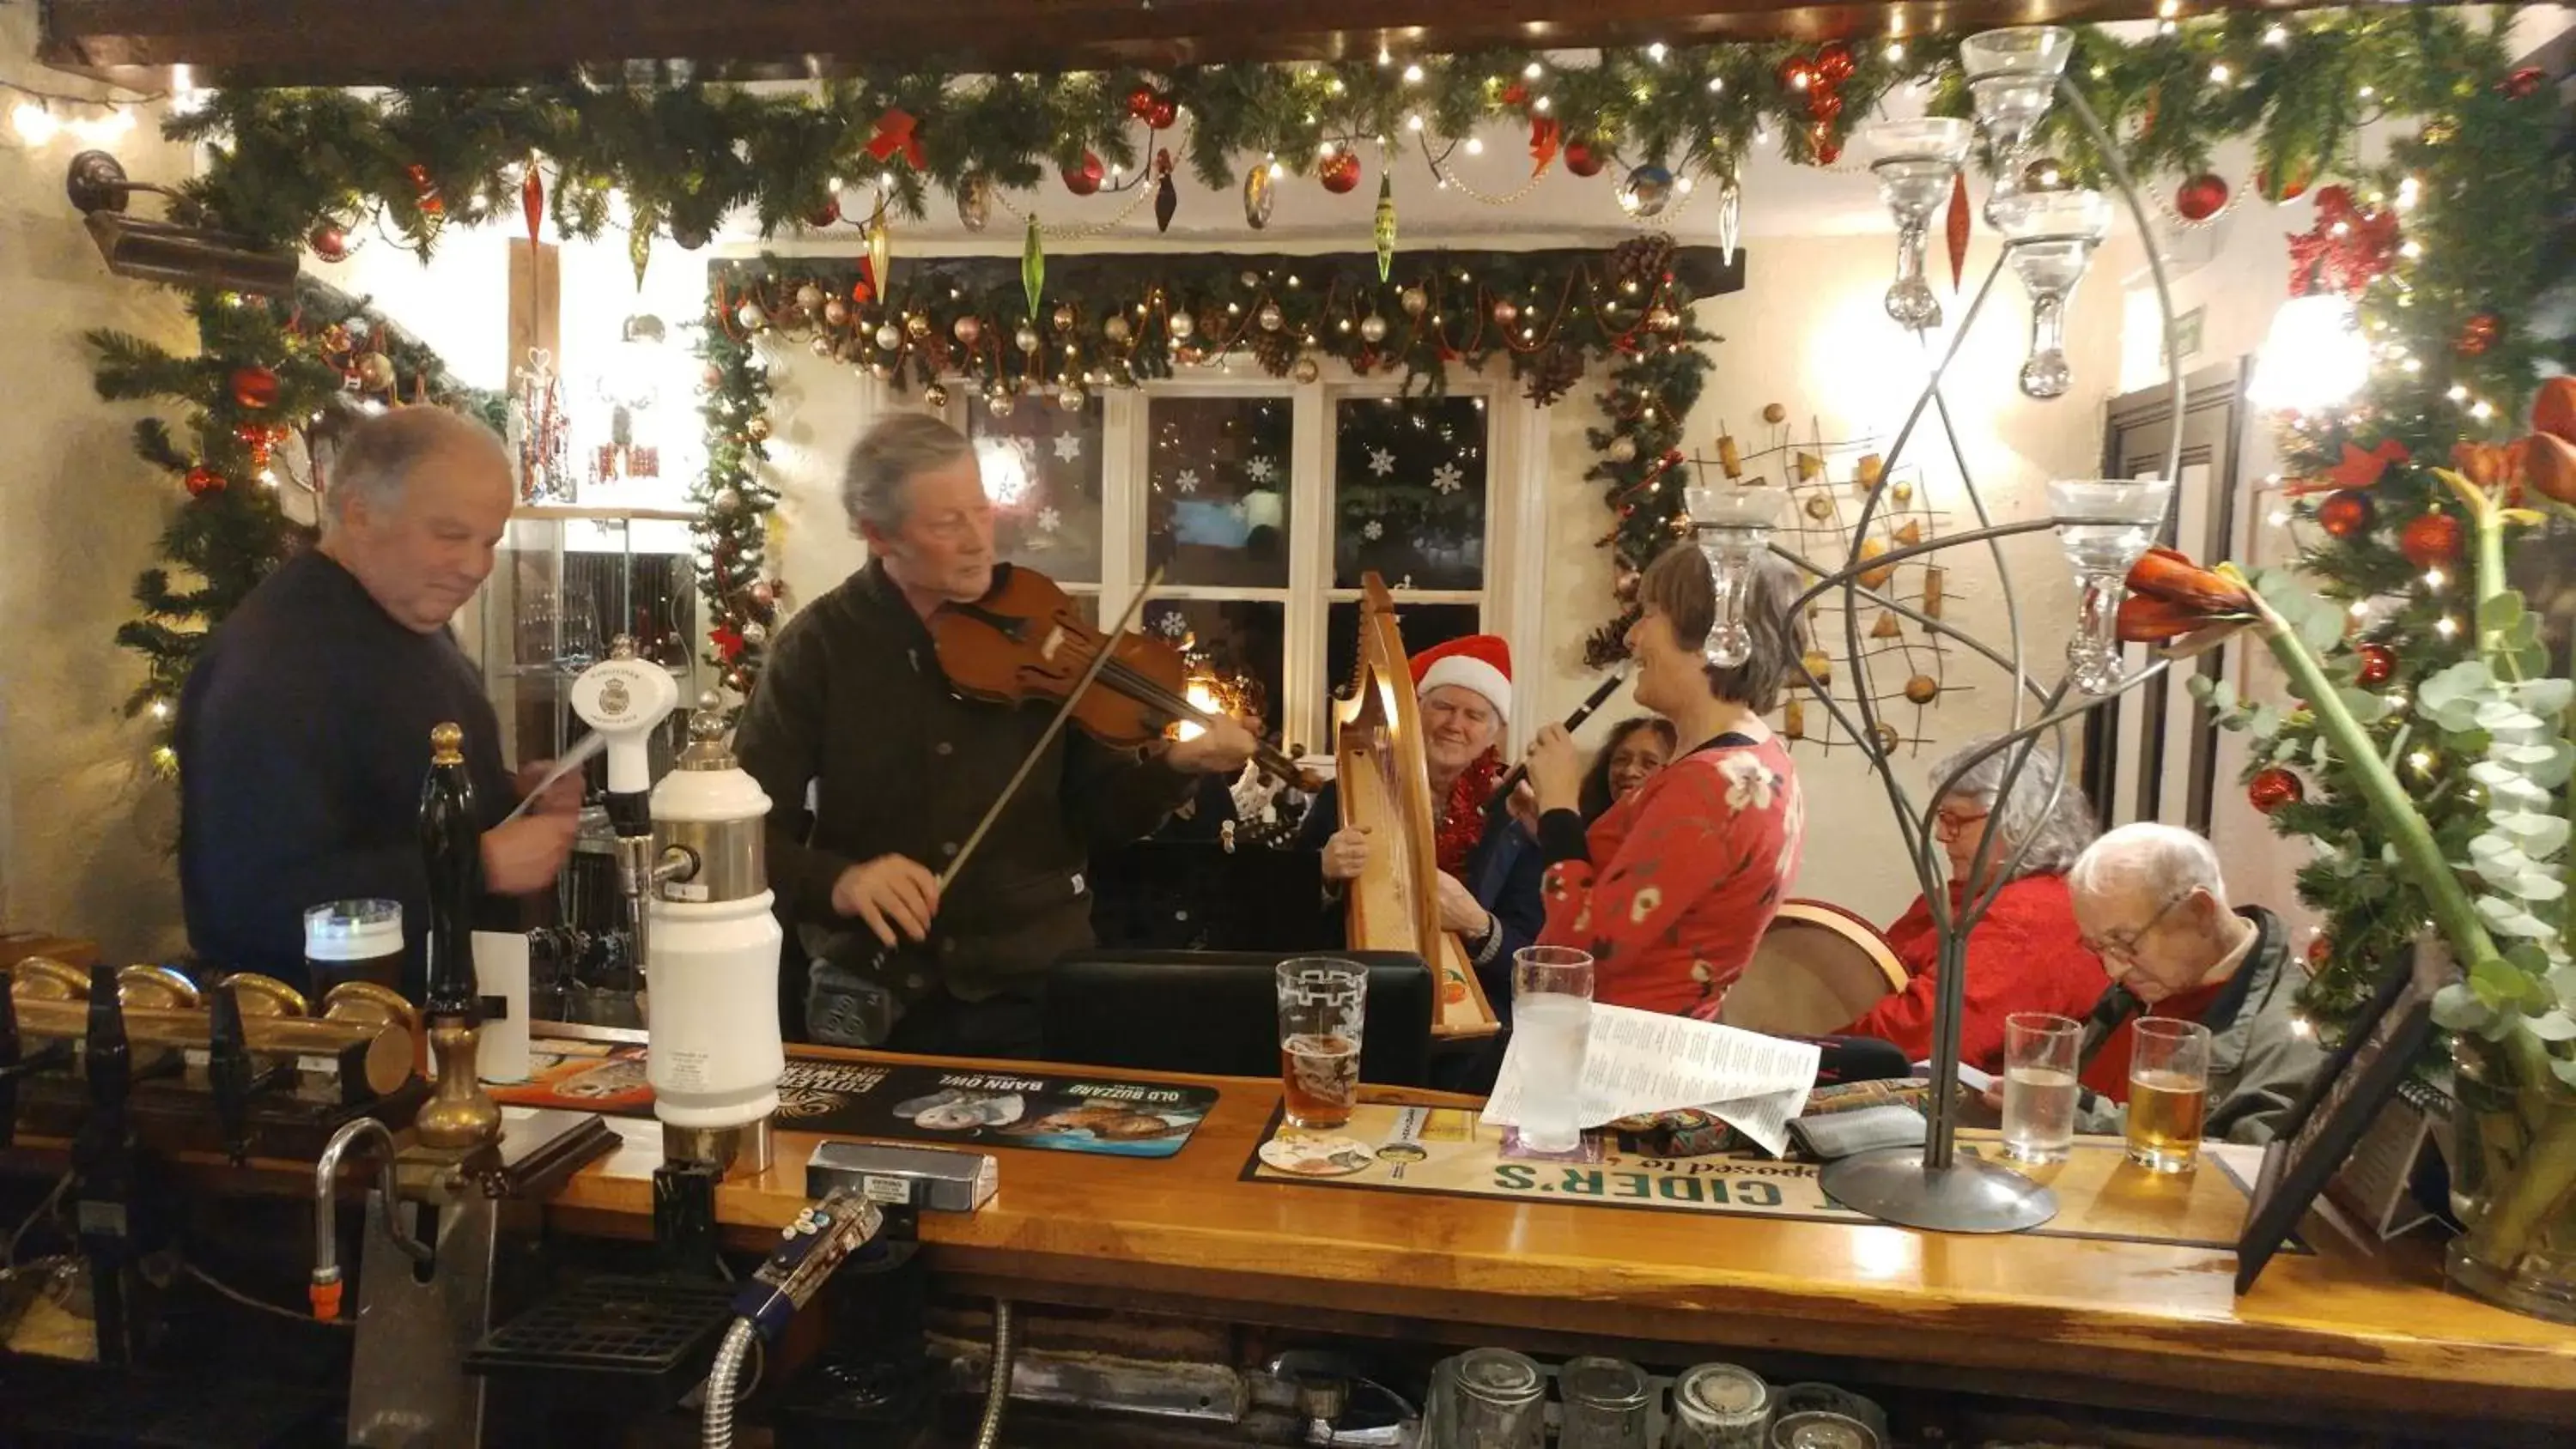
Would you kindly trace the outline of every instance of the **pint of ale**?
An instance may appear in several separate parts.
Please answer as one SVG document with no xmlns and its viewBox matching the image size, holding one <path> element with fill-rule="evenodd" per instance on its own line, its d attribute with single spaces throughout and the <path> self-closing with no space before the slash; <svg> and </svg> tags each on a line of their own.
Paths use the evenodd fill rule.
<svg viewBox="0 0 2576 1449">
<path fill-rule="evenodd" d="M 1276 967 L 1285 1116 L 1290 1126 L 1330 1130 L 1348 1125 L 1356 1105 L 1367 986 L 1366 969 L 1354 963 L 1330 958 L 1295 958 Z"/>
<path fill-rule="evenodd" d="M 2181 1173 L 2193 1170 L 2205 1122 L 2211 1035 L 2200 1023 L 2147 1017 L 2135 1022 L 2127 1108 L 2126 1150 L 2131 1161 L 2156 1173 Z"/>
</svg>

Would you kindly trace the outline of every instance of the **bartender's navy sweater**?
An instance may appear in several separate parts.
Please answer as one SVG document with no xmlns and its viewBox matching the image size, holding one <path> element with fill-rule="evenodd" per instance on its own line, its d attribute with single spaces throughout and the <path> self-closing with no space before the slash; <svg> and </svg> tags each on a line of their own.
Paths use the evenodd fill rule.
<svg viewBox="0 0 2576 1449">
<path fill-rule="evenodd" d="M 218 627 L 190 672 L 179 703 L 175 744 L 182 787 L 180 873 L 190 945 L 211 974 L 251 969 L 306 987 L 302 917 L 309 906 L 346 899 L 389 898 L 403 907 L 406 995 L 421 1000 L 428 919 L 427 873 L 416 824 L 434 725 L 452 721 L 464 729 L 464 751 L 483 828 L 497 824 L 516 804 L 513 782 L 501 759 L 498 722 L 476 671 L 447 629 L 421 634 L 394 620 L 340 563 L 309 550 L 283 563 Z M 481 924 L 509 924 L 510 903 L 486 900 Z"/>
</svg>

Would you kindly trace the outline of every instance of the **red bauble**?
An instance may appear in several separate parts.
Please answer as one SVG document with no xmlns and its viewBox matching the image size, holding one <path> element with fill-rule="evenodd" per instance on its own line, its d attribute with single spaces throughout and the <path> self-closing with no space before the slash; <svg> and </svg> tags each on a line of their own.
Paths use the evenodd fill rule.
<svg viewBox="0 0 2576 1449">
<path fill-rule="evenodd" d="M 2175 211 L 2187 221 L 2198 223 L 2209 220 L 2225 208 L 2230 198 L 2230 189 L 2224 180 L 2214 174 L 2204 173 L 2186 180 L 2175 194 Z"/>
<path fill-rule="evenodd" d="M 825 229 L 837 224 L 843 217 L 837 198 L 827 197 L 820 205 L 806 214 L 803 219 L 806 226 L 812 229 Z"/>
<path fill-rule="evenodd" d="M 1803 57 L 1793 57 L 1780 63 L 1776 73 L 1779 84 L 1786 90 L 1801 92 L 1811 89 L 1818 80 L 1818 73 L 1813 63 Z"/>
<path fill-rule="evenodd" d="M 2481 313 L 2473 316 L 2464 323 L 2455 343 L 2455 349 L 2461 356 L 2474 357 L 2484 354 L 2500 334 L 2500 319 L 2493 314 Z"/>
<path fill-rule="evenodd" d="M 2501 92 L 2512 99 L 2524 99 L 2538 92 L 2546 80 L 2545 72 L 2535 67 L 2525 67 L 2513 71 L 2498 87 Z"/>
<path fill-rule="evenodd" d="M 2331 957 L 2333 948 L 2330 939 L 2323 934 L 2319 934 L 2310 941 L 2305 952 L 2307 960 L 2312 967 L 2321 968 L 2325 966 Z"/>
<path fill-rule="evenodd" d="M 220 472 L 210 467 L 201 465 L 188 471 L 184 481 L 187 490 L 192 497 L 203 497 L 222 490 L 226 485 L 226 480 Z"/>
<path fill-rule="evenodd" d="M 2401 532 L 2398 549 L 2415 567 L 2427 569 L 2455 564 L 2462 557 L 2463 531 L 2458 518 L 2445 514 L 2427 514 L 2408 523 Z"/>
<path fill-rule="evenodd" d="M 2375 519 L 2375 507 L 2367 494 L 2346 488 L 2329 494 L 2318 506 L 2317 517 L 2328 534 L 2339 539 L 2351 539 L 2368 533 Z"/>
<path fill-rule="evenodd" d="M 1577 138 L 1566 141 L 1561 154 L 1567 171 L 1578 178 L 1590 178 L 1598 175 L 1605 168 L 1607 157 L 1589 138 Z"/>
<path fill-rule="evenodd" d="M 1161 99 L 1155 90 L 1149 86 L 1140 85 L 1130 90 L 1126 98 L 1126 107 L 1129 115 L 1136 120 L 1148 120 Z"/>
<path fill-rule="evenodd" d="M 313 230 L 308 239 L 308 247 L 318 259 L 326 263 L 336 263 L 345 260 L 350 250 L 346 230 L 334 223 L 324 223 Z"/>
<path fill-rule="evenodd" d="M 1830 89 L 1820 88 L 1809 93 L 1808 108 L 1813 119 L 1821 123 L 1830 123 L 1839 117 L 1843 104 L 1841 96 Z"/>
<path fill-rule="evenodd" d="M 1323 160 L 1319 167 L 1319 179 L 1326 190 L 1334 194 L 1348 194 L 1358 187 L 1361 177 L 1361 165 L 1356 153 L 1342 148 Z"/>
<path fill-rule="evenodd" d="M 1839 41 L 1825 43 L 1818 51 L 1814 66 L 1817 77 L 1827 86 L 1838 86 L 1850 77 L 1855 67 L 1853 53 L 1848 45 Z"/>
<path fill-rule="evenodd" d="M 419 209 L 423 215 L 434 217 L 443 215 L 444 206 L 437 187 L 423 164 L 414 163 L 405 167 L 405 173 L 414 188 Z"/>
<path fill-rule="evenodd" d="M 246 366 L 233 371 L 229 379 L 229 387 L 232 398 L 243 409 L 264 410 L 276 404 L 279 393 L 278 377 L 266 367 Z"/>
<path fill-rule="evenodd" d="M 1086 151 L 1078 164 L 1062 169 L 1062 179 L 1069 191 L 1078 196 L 1089 196 L 1098 192 L 1103 182 L 1104 168 L 1096 154 Z"/>
<path fill-rule="evenodd" d="M 1144 119 L 1151 129 L 1158 131 L 1168 129 L 1174 124 L 1177 118 L 1177 104 L 1169 99 L 1158 99 L 1148 114 Z"/>
<path fill-rule="evenodd" d="M 2379 688 L 2394 677 L 2397 662 L 2394 651 L 2384 644 L 2364 643 L 2358 648 L 2359 662 L 2356 681 L 2365 688 Z"/>
<path fill-rule="evenodd" d="M 2269 815 L 2286 806 L 2303 801 L 2303 786 L 2299 777 L 2288 769 L 2276 766 L 2259 771 L 2248 784 L 2248 800 L 2258 812 Z"/>
<path fill-rule="evenodd" d="M 1817 165 L 1831 166 L 1837 162 L 1842 151 L 1840 143 L 1834 138 L 1826 125 L 1820 124 L 1813 128 L 1813 142 Z"/>
</svg>

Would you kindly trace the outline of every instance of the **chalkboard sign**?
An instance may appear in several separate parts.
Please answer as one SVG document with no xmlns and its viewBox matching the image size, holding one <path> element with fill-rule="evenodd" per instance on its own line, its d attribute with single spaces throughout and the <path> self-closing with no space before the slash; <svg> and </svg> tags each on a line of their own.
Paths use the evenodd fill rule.
<svg viewBox="0 0 2576 1449">
<path fill-rule="evenodd" d="M 2445 949 L 2419 946 L 2408 951 L 2382 981 L 2348 1035 L 2295 1104 L 2278 1137 L 2266 1147 L 2238 1250 L 2235 1292 L 2245 1294 L 2323 1188 L 2395 1096 L 2434 1035 L 2431 1006 L 2434 994 L 2456 974 Z"/>
</svg>

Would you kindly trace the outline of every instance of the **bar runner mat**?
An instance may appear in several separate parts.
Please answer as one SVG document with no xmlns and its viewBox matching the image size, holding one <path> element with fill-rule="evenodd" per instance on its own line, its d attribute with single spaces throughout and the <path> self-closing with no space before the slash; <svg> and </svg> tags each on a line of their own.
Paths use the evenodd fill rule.
<svg viewBox="0 0 2576 1449">
<path fill-rule="evenodd" d="M 1152 1159 L 1178 1154 L 1219 1097 L 1213 1089 L 1126 1080 L 1114 1076 L 1025 1073 L 876 1065 L 791 1056 L 781 1077 L 775 1125 L 790 1130 L 937 1144 L 1012 1147 Z M 496 1102 L 645 1118 L 653 1109 L 643 1046 L 552 1040 L 532 1045 L 529 1081 L 488 1087 Z"/>
<path fill-rule="evenodd" d="M 1605 1141 L 1594 1160 L 1518 1160 L 1502 1156 L 1504 1129 L 1484 1126 L 1473 1111 L 1362 1104 L 1342 1130 L 1312 1131 L 1288 1127 L 1277 1111 L 1241 1175 L 1243 1181 L 1773 1219 L 1867 1224 L 1877 1221 L 1832 1201 L 1821 1188 L 1819 1165 L 1758 1156 L 1658 1157 L 1625 1152 Z M 2029 1174 L 2059 1190 L 2060 1214 L 2034 1235 L 2234 1251 L 2251 1197 L 2241 1179 L 2215 1154 L 2204 1153 L 2202 1170 L 2165 1178 L 2129 1166 L 2118 1138 L 2078 1138 L 2068 1161 Z M 1997 1134 L 1970 1130 L 1959 1136 L 1961 1153 L 1998 1153 Z"/>
</svg>

